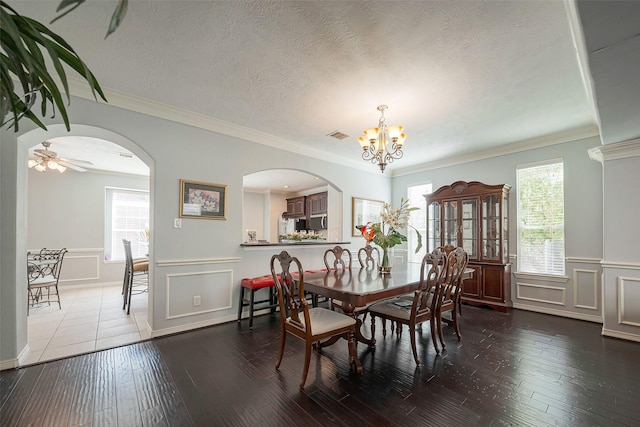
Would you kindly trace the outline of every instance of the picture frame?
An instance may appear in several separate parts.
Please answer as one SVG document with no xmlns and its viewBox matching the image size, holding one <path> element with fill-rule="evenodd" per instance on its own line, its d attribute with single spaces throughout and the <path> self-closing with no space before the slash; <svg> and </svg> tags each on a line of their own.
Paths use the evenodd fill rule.
<svg viewBox="0 0 640 427">
<path fill-rule="evenodd" d="M 356 197 L 352 197 L 352 237 L 360 237 L 361 235 L 360 231 L 355 227 L 367 224 L 368 222 L 377 223 L 381 221 L 380 215 L 383 209 L 384 203 L 383 201 Z"/>
<path fill-rule="evenodd" d="M 180 210 L 179 214 L 180 218 L 189 218 L 222 220 L 226 220 L 226 185 L 181 179 L 180 182 Z"/>
</svg>

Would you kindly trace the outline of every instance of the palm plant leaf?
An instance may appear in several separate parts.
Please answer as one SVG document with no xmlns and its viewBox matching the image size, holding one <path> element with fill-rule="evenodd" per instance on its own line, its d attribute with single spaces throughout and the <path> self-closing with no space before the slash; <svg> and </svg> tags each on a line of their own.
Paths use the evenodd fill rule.
<svg viewBox="0 0 640 427">
<path fill-rule="evenodd" d="M 119 26 L 127 13 L 128 5 L 128 0 L 119 0 L 116 8 L 111 18 L 109 26 L 105 38 L 114 32 Z M 63 12 L 50 22 L 52 23 L 65 16 L 74 10 L 87 0 L 62 0 L 55 11 Z"/>
<path fill-rule="evenodd" d="M 55 116 L 56 107 L 67 129 L 70 130 L 69 121 L 62 93 L 47 67 L 44 51 L 53 65 L 53 69 L 64 90 L 68 102 L 70 102 L 68 83 L 64 65 L 68 66 L 82 76 L 88 83 L 96 100 L 96 92 L 103 100 L 107 101 L 99 84 L 94 75 L 69 44 L 62 38 L 37 21 L 20 15 L 4 1 L 0 1 L 0 41 L 2 50 L 0 54 L 0 85 L 2 92 L 0 105 L 3 119 L 2 125 L 11 124 L 17 132 L 20 118 L 26 117 L 40 127 L 46 130 L 46 126 L 30 111 L 36 100 L 40 95 L 42 116 L 46 115 L 48 106 L 51 105 Z M 22 96 L 16 93 L 12 77 L 19 80 Z M 66 1 L 66 3 L 83 2 L 84 0 Z"/>
</svg>

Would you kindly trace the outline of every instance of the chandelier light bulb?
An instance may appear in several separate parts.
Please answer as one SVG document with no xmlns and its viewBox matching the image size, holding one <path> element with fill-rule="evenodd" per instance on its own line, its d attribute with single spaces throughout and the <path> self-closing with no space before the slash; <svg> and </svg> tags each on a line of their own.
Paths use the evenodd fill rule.
<svg viewBox="0 0 640 427">
<path fill-rule="evenodd" d="M 369 128 L 364 130 L 364 136 L 358 137 L 358 142 L 363 149 L 362 158 L 378 165 L 383 173 L 387 164 L 403 157 L 402 147 L 407 136 L 403 131 L 405 127 L 400 125 L 386 126 L 384 112 L 388 107 L 385 105 L 381 105 L 376 108 L 382 113 L 379 119 L 378 127 Z"/>
<path fill-rule="evenodd" d="M 58 164 L 57 163 L 55 160 L 52 159 L 47 162 L 47 166 L 51 169 L 57 169 Z"/>
<path fill-rule="evenodd" d="M 63 166 L 59 164 L 58 164 L 56 169 L 61 173 L 64 173 L 62 172 L 66 171 L 67 167 Z"/>
<path fill-rule="evenodd" d="M 37 165 L 38 163 L 38 161 L 34 159 L 29 159 L 28 162 L 28 167 L 31 168 Z"/>
<path fill-rule="evenodd" d="M 46 167 L 42 164 L 38 163 L 35 167 L 36 170 L 40 172 L 44 172 L 46 171 Z"/>
</svg>

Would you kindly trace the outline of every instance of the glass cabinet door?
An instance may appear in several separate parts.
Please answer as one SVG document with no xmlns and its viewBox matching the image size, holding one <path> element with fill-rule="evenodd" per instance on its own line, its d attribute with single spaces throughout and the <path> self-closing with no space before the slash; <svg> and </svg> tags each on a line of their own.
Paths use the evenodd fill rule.
<svg viewBox="0 0 640 427">
<path fill-rule="evenodd" d="M 508 200 L 506 196 L 503 196 L 502 203 L 502 248 L 503 253 L 502 254 L 502 262 L 508 262 L 509 257 L 508 228 Z"/>
<path fill-rule="evenodd" d="M 436 202 L 433 202 L 428 205 L 427 210 L 427 240 L 426 244 L 428 253 L 432 251 L 439 246 L 440 246 L 441 232 L 440 228 L 441 224 L 440 222 L 441 220 L 440 203 Z"/>
<path fill-rule="evenodd" d="M 458 202 L 454 200 L 443 202 L 443 230 L 444 234 L 443 245 L 451 245 L 458 246 L 458 241 L 457 243 L 458 235 Z"/>
<path fill-rule="evenodd" d="M 477 206 L 477 199 L 472 199 L 462 200 L 461 204 L 462 208 L 461 231 L 462 247 L 468 254 L 470 259 L 478 259 L 477 248 L 478 229 Z"/>
<path fill-rule="evenodd" d="M 492 195 L 483 198 L 482 205 L 482 238 L 481 242 L 482 246 L 482 257 L 486 260 L 497 260 L 501 259 L 500 244 L 500 222 L 501 218 L 500 207 L 500 199 Z"/>
</svg>

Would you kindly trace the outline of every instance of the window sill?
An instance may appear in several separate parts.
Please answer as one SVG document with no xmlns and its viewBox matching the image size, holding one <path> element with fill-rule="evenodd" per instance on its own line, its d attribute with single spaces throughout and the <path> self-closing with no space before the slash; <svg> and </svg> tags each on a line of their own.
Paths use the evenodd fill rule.
<svg viewBox="0 0 640 427">
<path fill-rule="evenodd" d="M 564 275 L 555 275 L 535 273 L 521 272 L 513 272 L 514 276 L 519 279 L 524 279 L 543 280 L 549 282 L 567 283 L 569 281 L 569 277 Z"/>
</svg>

